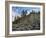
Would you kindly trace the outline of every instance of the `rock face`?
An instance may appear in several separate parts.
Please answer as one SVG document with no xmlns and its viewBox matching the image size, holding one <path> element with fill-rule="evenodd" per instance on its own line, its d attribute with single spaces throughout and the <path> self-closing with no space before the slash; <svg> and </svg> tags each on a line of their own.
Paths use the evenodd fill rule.
<svg viewBox="0 0 46 38">
<path fill-rule="evenodd" d="M 15 31 L 19 31 L 30 30 L 40 30 L 40 14 L 30 14 L 26 16 L 24 16 L 18 19 L 13 22 L 12 27 L 13 29 L 11 30 Z"/>
</svg>

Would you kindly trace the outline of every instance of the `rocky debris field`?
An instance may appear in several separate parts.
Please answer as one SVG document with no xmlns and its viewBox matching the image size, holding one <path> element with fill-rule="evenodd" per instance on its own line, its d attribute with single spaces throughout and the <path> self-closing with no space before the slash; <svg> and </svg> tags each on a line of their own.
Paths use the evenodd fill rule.
<svg viewBox="0 0 46 38">
<path fill-rule="evenodd" d="M 27 24 L 12 24 L 14 25 L 12 30 L 15 31 L 20 31 L 31 30 L 40 30 L 40 25 L 36 24 L 31 24 L 33 25 Z"/>
</svg>

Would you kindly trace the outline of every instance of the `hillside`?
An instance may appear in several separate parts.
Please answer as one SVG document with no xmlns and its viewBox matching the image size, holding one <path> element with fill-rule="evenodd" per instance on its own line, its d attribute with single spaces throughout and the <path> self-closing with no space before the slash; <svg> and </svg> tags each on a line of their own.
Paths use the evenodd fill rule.
<svg viewBox="0 0 46 38">
<path fill-rule="evenodd" d="M 14 21 L 12 25 L 13 27 L 12 31 L 13 30 L 14 31 L 18 31 L 31 30 L 40 30 L 40 14 L 36 14 L 38 13 L 34 14 L 30 14 L 26 16 L 24 16 Z"/>
</svg>

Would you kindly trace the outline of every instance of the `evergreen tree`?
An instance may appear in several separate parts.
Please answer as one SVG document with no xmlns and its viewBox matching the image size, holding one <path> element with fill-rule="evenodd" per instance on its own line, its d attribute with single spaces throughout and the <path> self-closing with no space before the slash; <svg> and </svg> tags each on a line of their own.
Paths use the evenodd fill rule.
<svg viewBox="0 0 46 38">
<path fill-rule="evenodd" d="M 22 12 L 21 16 L 26 16 L 27 12 L 27 10 L 24 11 L 23 9 Z"/>
<path fill-rule="evenodd" d="M 40 11 L 37 13 L 40 14 Z"/>
</svg>

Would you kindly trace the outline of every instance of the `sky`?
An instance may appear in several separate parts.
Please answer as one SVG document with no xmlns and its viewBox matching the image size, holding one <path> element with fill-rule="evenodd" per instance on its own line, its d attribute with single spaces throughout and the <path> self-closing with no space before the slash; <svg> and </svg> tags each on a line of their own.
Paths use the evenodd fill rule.
<svg viewBox="0 0 46 38">
<path fill-rule="evenodd" d="M 37 12 L 41 10 L 40 9 L 39 7 L 14 7 L 13 5 L 12 10 L 12 14 L 15 16 L 19 15 L 19 17 L 22 13 L 22 9 L 23 10 L 25 11 L 26 9 L 28 13 L 27 13 L 28 15 L 30 11 L 31 13 L 33 9 L 36 13 Z"/>
</svg>

